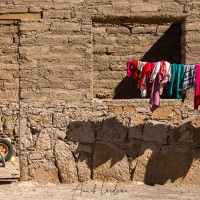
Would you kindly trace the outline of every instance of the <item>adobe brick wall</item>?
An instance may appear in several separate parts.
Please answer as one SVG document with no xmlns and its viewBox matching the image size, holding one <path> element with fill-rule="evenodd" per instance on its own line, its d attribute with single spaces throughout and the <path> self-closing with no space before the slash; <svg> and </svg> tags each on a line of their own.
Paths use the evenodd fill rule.
<svg viewBox="0 0 200 200">
<path fill-rule="evenodd" d="M 18 53 L 19 39 L 17 34 L 18 32 L 18 23 L 13 20 L 0 20 L 0 78 L 0 137 L 10 138 L 14 146 L 15 155 L 19 155 L 19 70 Z"/>
<path fill-rule="evenodd" d="M 124 81 L 125 75 L 125 61 L 130 58 L 141 59 L 158 59 L 162 50 L 161 45 L 174 45 L 175 50 L 171 51 L 168 46 L 162 55 L 171 62 L 194 63 L 199 62 L 198 40 L 199 36 L 199 2 L 195 1 L 150 0 L 146 1 L 138 0 L 134 1 L 126 0 L 122 1 L 114 0 L 86 0 L 31 1 L 14 0 L 1 2 L 0 14 L 39 13 L 42 19 L 25 19 L 9 21 L 9 34 L 2 34 L 7 27 L 6 23 L 1 26 L 0 35 L 5 38 L 11 33 L 17 36 L 17 46 L 10 41 L 11 47 L 6 50 L 7 54 L 2 57 L 1 64 L 5 69 L 10 83 L 18 82 L 18 88 L 16 83 L 13 90 L 11 86 L 6 90 L 9 94 L 17 92 L 16 98 L 9 97 L 1 104 L 5 111 L 2 116 L 7 119 L 12 115 L 16 121 L 11 130 L 19 128 L 18 135 L 20 135 L 20 156 L 21 180 L 34 180 L 40 182 L 69 183 L 88 180 L 119 181 L 142 181 L 146 183 L 192 183 L 199 184 L 199 120 L 199 111 L 193 110 L 193 94 L 189 93 L 184 104 L 177 100 L 162 99 L 161 107 L 151 114 L 148 99 L 141 99 L 139 91 L 132 88 L 132 82 L 127 82 L 128 90 Z M 186 17 L 185 21 L 177 23 L 177 19 Z M 115 97 L 117 89 L 120 89 L 119 97 Z M 19 72 L 19 77 L 15 75 L 15 70 Z M 131 92 L 136 92 L 136 96 L 130 95 Z M 11 63 L 16 69 L 9 68 Z M 171 29 L 171 22 L 176 22 Z M 139 23 L 134 24 L 134 18 Z M 155 45 L 158 40 L 159 48 Z M 95 97 L 106 98 L 100 100 Z M 10 104 L 16 107 L 10 108 Z M 12 33 L 13 27 L 16 32 Z M 154 54 L 155 50 L 159 50 Z"/>
</svg>

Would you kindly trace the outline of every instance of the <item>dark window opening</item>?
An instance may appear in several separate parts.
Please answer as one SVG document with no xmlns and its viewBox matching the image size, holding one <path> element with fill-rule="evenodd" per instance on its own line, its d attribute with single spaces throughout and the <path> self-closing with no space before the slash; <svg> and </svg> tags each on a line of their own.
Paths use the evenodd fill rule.
<svg viewBox="0 0 200 200">
<path fill-rule="evenodd" d="M 181 63 L 181 36 L 182 38 L 181 22 L 172 23 L 154 24 L 119 24 L 99 23 L 93 22 L 93 68 L 94 72 L 93 83 L 93 98 L 116 99 L 127 99 L 142 98 L 140 91 L 137 87 L 138 80 L 126 77 L 126 60 L 132 59 L 137 60 L 154 62 L 162 60 L 165 60 L 171 63 Z M 168 96 L 165 88 L 161 98 L 175 98 L 172 96 Z M 147 98 L 149 98 L 148 94 Z"/>
</svg>

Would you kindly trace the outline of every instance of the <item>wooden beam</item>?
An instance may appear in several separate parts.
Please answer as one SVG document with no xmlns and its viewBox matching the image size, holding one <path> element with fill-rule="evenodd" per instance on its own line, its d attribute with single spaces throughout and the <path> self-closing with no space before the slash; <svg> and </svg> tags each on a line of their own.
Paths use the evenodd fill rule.
<svg viewBox="0 0 200 200">
<path fill-rule="evenodd" d="M 186 19 L 187 15 L 179 15 L 161 14 L 139 14 L 137 15 L 129 16 L 125 16 L 103 15 L 96 15 L 92 16 L 92 20 L 93 22 L 102 23 L 118 24 L 131 23 L 131 24 L 133 23 L 152 24 L 157 24 L 168 23 L 181 22 Z"/>
<path fill-rule="evenodd" d="M 23 13 L 19 14 L 4 14 L 0 15 L 0 20 L 13 20 L 28 19 L 41 19 L 41 13 L 26 13 L 22 14 Z"/>
</svg>

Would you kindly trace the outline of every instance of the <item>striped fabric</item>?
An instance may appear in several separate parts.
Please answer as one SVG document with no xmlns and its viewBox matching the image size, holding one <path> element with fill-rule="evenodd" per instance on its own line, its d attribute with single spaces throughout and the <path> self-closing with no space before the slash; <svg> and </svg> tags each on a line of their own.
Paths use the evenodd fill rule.
<svg viewBox="0 0 200 200">
<path fill-rule="evenodd" d="M 195 65 L 185 65 L 184 73 L 183 84 L 183 89 L 187 90 L 188 89 L 194 86 L 195 78 Z"/>
<path fill-rule="evenodd" d="M 195 65 L 186 65 L 185 64 L 184 75 L 182 86 L 182 101 L 184 102 L 186 94 L 186 91 L 192 87 L 194 86 L 195 80 Z"/>
</svg>

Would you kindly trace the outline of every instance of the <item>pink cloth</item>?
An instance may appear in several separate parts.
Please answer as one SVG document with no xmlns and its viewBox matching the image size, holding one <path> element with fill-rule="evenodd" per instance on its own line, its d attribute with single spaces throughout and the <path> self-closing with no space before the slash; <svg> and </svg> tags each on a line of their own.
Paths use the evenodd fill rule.
<svg viewBox="0 0 200 200">
<path fill-rule="evenodd" d="M 198 107 L 200 104 L 200 64 L 196 64 L 195 67 L 195 88 L 194 103 L 194 109 L 198 109 Z"/>
<path fill-rule="evenodd" d="M 158 73 L 159 78 L 159 82 L 161 82 L 164 78 L 164 76 L 166 72 L 166 65 L 164 60 L 161 60 L 160 63 L 160 69 Z"/>
<path fill-rule="evenodd" d="M 170 81 L 171 76 L 170 67 L 170 63 L 166 61 L 165 62 L 165 72 L 163 78 L 163 80 L 161 80 L 160 85 L 160 95 L 162 95 L 163 91 L 164 84 L 165 86 L 169 80 Z"/>
<path fill-rule="evenodd" d="M 129 60 L 126 62 L 127 69 L 126 72 L 127 72 L 127 76 L 130 77 L 132 73 L 131 71 L 131 67 L 132 63 L 131 62 L 133 61 Z"/>
<path fill-rule="evenodd" d="M 150 99 L 150 102 L 149 102 L 152 106 L 151 110 L 152 112 L 154 111 L 159 107 L 160 103 L 160 93 L 159 89 L 160 89 L 159 77 L 158 74 L 152 84 Z"/>
</svg>

